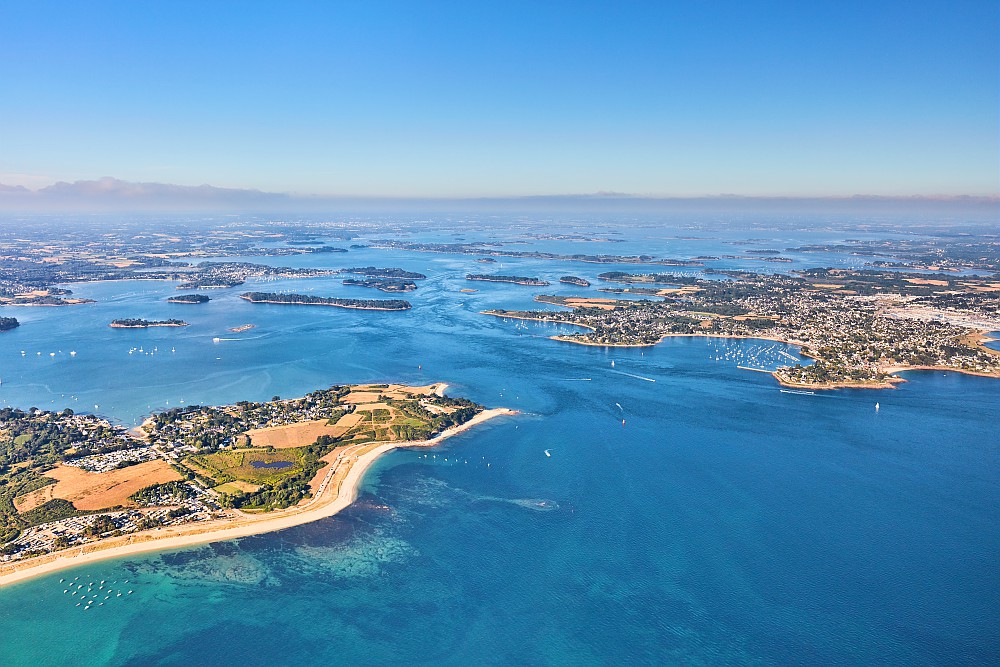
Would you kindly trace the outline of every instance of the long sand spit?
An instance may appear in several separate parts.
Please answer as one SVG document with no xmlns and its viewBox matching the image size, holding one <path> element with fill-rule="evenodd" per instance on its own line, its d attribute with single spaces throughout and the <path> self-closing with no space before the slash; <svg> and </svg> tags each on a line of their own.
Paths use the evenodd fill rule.
<svg viewBox="0 0 1000 667">
<path fill-rule="evenodd" d="M 483 411 L 465 423 L 451 428 L 426 441 L 406 441 L 378 444 L 356 457 L 348 456 L 342 458 L 340 465 L 348 468 L 340 485 L 330 484 L 319 494 L 304 505 L 260 515 L 241 514 L 239 518 L 164 528 L 158 531 L 149 531 L 92 543 L 18 563 L 0 565 L 0 587 L 42 575 L 98 561 L 134 555 L 148 552 L 181 548 L 281 530 L 335 515 L 353 503 L 357 496 L 364 474 L 379 457 L 388 452 L 401 447 L 431 447 L 446 439 L 493 418 L 518 413 L 505 408 L 496 408 Z"/>
</svg>

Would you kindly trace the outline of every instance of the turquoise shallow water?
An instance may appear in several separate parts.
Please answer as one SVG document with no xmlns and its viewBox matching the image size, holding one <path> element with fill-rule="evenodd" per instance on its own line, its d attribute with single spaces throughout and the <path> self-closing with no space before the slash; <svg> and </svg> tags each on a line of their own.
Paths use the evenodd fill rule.
<svg viewBox="0 0 1000 667">
<path fill-rule="evenodd" d="M 73 288 L 100 303 L 75 309 L 17 309 L 22 328 L 0 337 L 0 399 L 20 406 L 94 408 L 128 424 L 161 407 L 299 395 L 318 386 L 355 381 L 450 382 L 453 394 L 523 411 L 455 438 L 434 452 L 395 451 L 369 473 L 360 501 L 337 517 L 286 531 L 194 549 L 87 566 L 0 589 L 0 665 L 68 664 L 566 664 L 990 664 L 1000 660 L 1000 435 L 1000 385 L 991 380 L 943 373 L 913 373 L 897 391 L 846 390 L 811 396 L 782 394 L 769 376 L 735 368 L 747 353 L 769 363 L 793 348 L 752 341 L 669 340 L 653 348 L 608 350 L 548 341 L 558 327 L 480 316 L 485 307 L 529 307 L 533 289 L 480 283 L 476 294 L 461 294 L 464 274 L 481 268 L 470 257 L 361 251 L 346 256 L 268 259 L 274 263 L 400 266 L 429 274 L 406 314 L 252 305 L 235 298 L 244 288 L 214 292 L 210 304 L 188 307 L 162 303 L 174 290 L 170 283 L 106 283 Z M 115 582 L 133 592 L 83 613 L 59 579 Z M 607 267 L 504 260 L 505 268 L 557 278 L 567 272 L 592 277 Z M 368 294 L 329 278 L 264 284 L 264 288 L 355 296 Z M 108 321 L 122 317 L 182 317 L 192 323 L 185 329 L 111 330 Z M 226 330 L 246 322 L 258 327 L 237 335 Z"/>
</svg>

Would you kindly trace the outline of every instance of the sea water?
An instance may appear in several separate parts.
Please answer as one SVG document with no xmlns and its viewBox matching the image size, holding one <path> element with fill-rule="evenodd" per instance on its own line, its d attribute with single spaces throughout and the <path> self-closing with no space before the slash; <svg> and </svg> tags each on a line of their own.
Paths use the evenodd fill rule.
<svg viewBox="0 0 1000 667">
<path fill-rule="evenodd" d="M 543 289 L 464 281 L 465 273 L 502 272 L 471 257 L 365 250 L 337 255 L 260 259 L 281 266 L 398 266 L 427 274 L 406 313 L 248 304 L 237 294 L 255 289 L 374 299 L 377 293 L 342 286 L 337 278 L 276 281 L 211 292 L 208 305 L 166 304 L 175 284 L 155 281 L 72 285 L 75 293 L 99 303 L 69 308 L 0 309 L 21 319 L 22 327 L 0 337 L 0 400 L 12 406 L 99 412 L 131 426 L 151 411 L 168 407 L 297 396 L 334 383 L 448 381 L 451 394 L 522 412 L 473 429 L 432 450 L 396 451 L 382 458 L 367 475 L 359 502 L 332 518 L 272 534 L 89 565 L 0 588 L 0 664 L 229 665 L 318 664 L 994 664 L 1000 660 L 1000 491 L 1000 387 L 994 379 L 915 371 L 895 391 L 843 390 L 805 395 L 783 394 L 770 376 L 738 369 L 736 359 L 766 361 L 771 342 L 673 338 L 649 349 L 609 349 L 571 345 L 547 338 L 572 328 L 479 315 L 486 308 L 530 308 L 534 293 L 579 293 L 565 284 Z M 666 270 L 498 258 L 506 274 L 589 277 L 605 270 Z M 122 331 L 106 326 L 114 317 L 182 318 L 190 327 Z M 79 607 L 69 585 L 95 587 L 102 580 L 124 594 Z M 257 327 L 237 334 L 227 330 L 249 322 Z M 618 243 L 599 251 L 625 254 Z"/>
</svg>

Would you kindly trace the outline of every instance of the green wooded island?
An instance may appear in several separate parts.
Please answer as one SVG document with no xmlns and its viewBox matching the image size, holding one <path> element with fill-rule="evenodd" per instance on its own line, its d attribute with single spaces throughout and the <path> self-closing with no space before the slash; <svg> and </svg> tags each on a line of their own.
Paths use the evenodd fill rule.
<svg viewBox="0 0 1000 667">
<path fill-rule="evenodd" d="M 16 318 L 8 317 L 0 317 L 0 331 L 8 331 L 18 327 L 20 324 Z"/>
<path fill-rule="evenodd" d="M 559 282 L 562 283 L 569 284 L 582 287 L 588 287 L 592 284 L 587 280 L 583 278 L 575 276 L 564 276 L 559 278 Z"/>
<path fill-rule="evenodd" d="M 170 303 L 193 304 L 199 304 L 206 303 L 211 300 L 209 296 L 198 294 L 186 294 L 171 297 L 166 300 Z"/>
<path fill-rule="evenodd" d="M 113 328 L 139 328 L 162 327 L 179 327 L 188 326 L 187 322 L 178 319 L 156 320 L 149 320 L 134 318 L 123 318 L 113 320 L 109 326 Z"/>
<path fill-rule="evenodd" d="M 426 279 L 427 276 L 421 273 L 408 271 L 400 268 L 392 267 L 381 268 L 373 266 L 355 267 L 340 269 L 336 273 L 347 274 L 354 274 L 364 276 L 368 278 L 389 278 L 394 279 L 417 280 Z"/>
<path fill-rule="evenodd" d="M 546 286 L 551 283 L 540 279 L 536 277 L 529 277 L 505 275 L 471 274 L 467 274 L 466 279 L 472 281 L 478 281 L 499 282 L 516 284 L 530 286 Z"/>
<path fill-rule="evenodd" d="M 263 303 L 289 305 L 314 305 L 331 306 L 350 309 L 393 311 L 408 310 L 413 306 L 405 300 L 393 299 L 354 299 L 327 297 L 318 297 L 309 295 L 256 292 L 248 292 L 240 295 L 241 298 L 252 303 Z"/>
</svg>

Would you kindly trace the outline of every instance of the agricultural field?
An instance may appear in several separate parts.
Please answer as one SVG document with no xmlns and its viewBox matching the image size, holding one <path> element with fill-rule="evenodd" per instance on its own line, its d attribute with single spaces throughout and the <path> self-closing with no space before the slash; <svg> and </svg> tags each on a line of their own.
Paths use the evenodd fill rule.
<svg viewBox="0 0 1000 667">
<path fill-rule="evenodd" d="M 196 520 L 226 507 L 255 513 L 294 506 L 317 493 L 344 447 L 356 454 L 384 442 L 419 442 L 473 417 L 483 408 L 465 399 L 444 397 L 442 383 L 415 387 L 396 384 L 334 385 L 293 399 L 274 398 L 264 402 L 243 401 L 223 406 L 184 406 L 153 414 L 138 433 L 129 431 L 93 414 L 0 408 L 0 558 L 50 551 L 57 546 L 44 530 L 25 531 L 83 515 L 138 508 L 167 507 L 167 513 L 118 528 L 125 531 L 146 530 L 158 521 L 180 520 L 189 513 Z M 88 540 L 97 536 L 89 524 L 72 523 L 73 539 Z M 176 499 L 170 489 L 185 489 L 182 506 L 171 509 Z"/>
<path fill-rule="evenodd" d="M 261 485 L 252 484 L 247 482 L 236 480 L 238 481 L 228 482 L 213 488 L 217 492 L 232 495 L 236 495 L 244 493 L 252 493 L 260 489 Z"/>
<path fill-rule="evenodd" d="M 422 386 L 409 386 L 397 384 L 387 385 L 361 385 L 353 386 L 350 392 L 341 401 L 346 404 L 360 404 L 373 403 L 383 399 L 404 400 L 434 395 L 439 385 L 435 384 Z"/>
<path fill-rule="evenodd" d="M 365 415 L 350 413 L 340 418 L 336 423 L 331 425 L 328 420 L 313 420 L 292 424 L 249 430 L 244 434 L 250 438 L 250 445 L 255 448 L 266 448 L 270 447 L 278 449 L 301 447 L 315 442 L 319 437 L 324 435 L 334 438 L 339 438 L 359 422 Z"/>
<path fill-rule="evenodd" d="M 186 464 L 200 471 L 218 484 L 241 482 L 257 485 L 273 485 L 303 472 L 305 463 L 305 452 L 303 448 L 273 449 L 246 449 L 218 451 L 212 454 L 195 456 L 185 460 Z"/>
<path fill-rule="evenodd" d="M 162 460 L 157 460 L 102 473 L 89 472 L 77 467 L 60 465 L 44 473 L 45 477 L 56 479 L 56 484 L 51 484 L 15 498 L 14 504 L 20 514 L 24 514 L 54 499 L 70 501 L 77 510 L 92 511 L 127 505 L 129 496 L 142 488 L 171 481 L 182 480 L 181 475 Z"/>
</svg>

